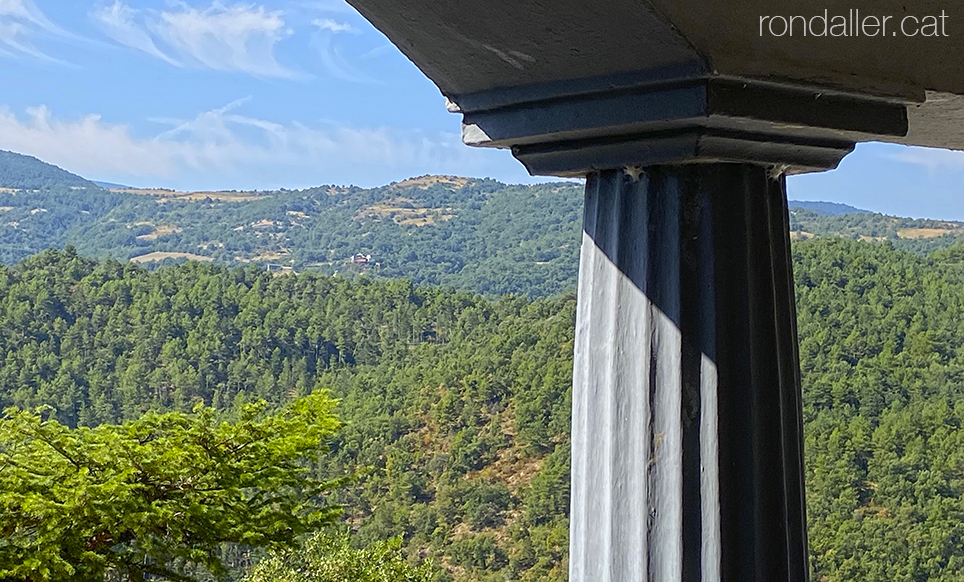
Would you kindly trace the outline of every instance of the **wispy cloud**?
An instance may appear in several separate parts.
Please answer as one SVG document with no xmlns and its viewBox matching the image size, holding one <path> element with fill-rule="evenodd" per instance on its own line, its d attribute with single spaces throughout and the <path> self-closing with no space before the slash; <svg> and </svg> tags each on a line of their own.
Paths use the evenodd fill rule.
<svg viewBox="0 0 964 582">
<path fill-rule="evenodd" d="M 357 33 L 358 31 L 354 27 L 347 23 L 340 22 L 327 18 L 320 18 L 312 20 L 312 23 L 320 29 L 336 33 L 341 32 Z"/>
<path fill-rule="evenodd" d="M 256 76 L 294 78 L 302 75 L 278 63 L 275 56 L 275 45 L 292 33 L 286 28 L 281 11 L 268 11 L 262 6 L 242 5 L 226 6 L 216 1 L 210 8 L 203 11 L 181 5 L 179 11 L 162 12 L 157 27 L 159 33 L 169 45 L 208 68 L 226 71 L 242 71 Z"/>
<path fill-rule="evenodd" d="M 291 185 L 294 179 L 309 183 L 368 182 L 372 185 L 407 176 L 428 173 L 450 173 L 476 175 L 492 171 L 492 152 L 482 152 L 464 147 L 456 133 L 439 133 L 431 135 L 412 130 L 404 131 L 382 127 L 363 128 L 329 124 L 311 127 L 300 123 L 285 123 L 242 115 L 246 98 L 187 119 L 158 119 L 170 128 L 149 137 L 139 137 L 126 125 L 109 123 L 96 114 L 73 120 L 58 119 L 46 106 L 31 108 L 22 116 L 8 109 L 0 109 L 0 148 L 30 154 L 95 179 L 122 179 L 139 183 L 175 183 L 188 179 L 200 179 L 207 185 L 255 187 L 270 183 Z"/>
<path fill-rule="evenodd" d="M 215 0 L 207 9 L 200 9 L 178 2 L 163 10 L 136 10 L 118 0 L 113 5 L 96 10 L 92 16 L 110 37 L 120 43 L 178 66 L 192 66 L 222 71 L 241 72 L 260 77 L 296 79 L 306 75 L 279 63 L 276 56 L 276 45 L 293 33 L 286 25 L 283 12 L 251 4 L 224 4 Z"/>
<path fill-rule="evenodd" d="M 964 152 L 944 149 L 917 147 L 906 147 L 888 157 L 893 160 L 924 167 L 932 172 L 941 169 L 964 169 Z"/>
<path fill-rule="evenodd" d="M 353 14 L 357 14 L 356 10 L 344 0 L 306 0 L 296 4 L 297 7 L 310 10 L 332 13 Z"/>
<path fill-rule="evenodd" d="M 128 6 L 116 0 L 113 5 L 103 7 L 95 11 L 92 16 L 106 34 L 119 43 L 151 55 L 175 66 L 182 66 L 179 62 L 169 56 L 159 49 L 148 31 L 136 22 L 139 11 Z"/>
<path fill-rule="evenodd" d="M 358 83 L 381 84 L 381 82 L 367 74 L 359 67 L 352 63 L 343 53 L 341 46 L 336 42 L 336 38 L 340 33 L 361 34 L 360 30 L 348 23 L 334 20 L 330 18 L 317 18 L 311 21 L 317 29 L 312 37 L 311 44 L 317 52 L 320 62 L 330 76 L 339 79 Z"/>
<path fill-rule="evenodd" d="M 55 24 L 38 8 L 32 0 L 0 0 L 0 53 L 9 56 L 28 56 L 43 60 L 56 60 L 37 48 L 32 40 L 39 36 L 54 36 L 71 39 L 77 38 Z"/>
</svg>

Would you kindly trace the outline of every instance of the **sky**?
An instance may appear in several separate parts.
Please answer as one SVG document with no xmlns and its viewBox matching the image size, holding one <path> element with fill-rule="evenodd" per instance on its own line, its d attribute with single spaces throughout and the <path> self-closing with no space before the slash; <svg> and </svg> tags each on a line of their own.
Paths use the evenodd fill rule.
<svg viewBox="0 0 964 582">
<path fill-rule="evenodd" d="M 163 187 L 183 190 L 300 188 L 325 184 L 375 186 L 427 173 L 496 178 L 507 183 L 536 182 L 507 151 L 469 148 L 460 144 L 458 116 L 446 112 L 440 91 L 379 32 L 342 0 L 302 0 L 253 2 L 175 0 L 0 0 L 0 148 L 36 156 L 90 179 L 144 187 Z M 964 153 L 880 144 L 862 144 L 835 171 L 789 178 L 791 199 L 834 201 L 895 215 L 964 220 Z"/>
</svg>

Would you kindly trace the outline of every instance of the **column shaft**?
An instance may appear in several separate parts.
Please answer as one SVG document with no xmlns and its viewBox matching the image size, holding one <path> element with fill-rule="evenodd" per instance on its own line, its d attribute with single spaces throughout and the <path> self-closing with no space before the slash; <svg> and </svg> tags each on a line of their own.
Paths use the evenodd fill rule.
<svg viewBox="0 0 964 582">
<path fill-rule="evenodd" d="M 570 582 L 750 582 L 804 582 L 808 577 L 802 462 L 800 385 L 784 178 L 771 178 L 763 166 L 719 163 L 651 167 L 638 178 L 617 170 L 594 173 L 587 180 L 573 387 Z"/>
</svg>

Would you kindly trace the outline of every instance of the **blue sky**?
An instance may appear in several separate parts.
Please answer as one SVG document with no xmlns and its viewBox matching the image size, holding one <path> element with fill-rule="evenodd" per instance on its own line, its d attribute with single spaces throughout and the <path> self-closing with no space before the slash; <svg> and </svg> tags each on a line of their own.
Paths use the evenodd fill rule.
<svg viewBox="0 0 964 582">
<path fill-rule="evenodd" d="M 466 148 L 459 141 L 459 117 L 446 112 L 440 92 L 376 30 L 341 0 L 299 0 L 262 2 L 143 0 L 0 0 L 0 138 L 0 148 L 31 154 L 92 179 L 182 189 L 293 188 L 332 183 L 374 186 L 416 175 L 438 173 L 492 177 L 508 182 L 535 182 L 507 152 Z M 964 154 L 877 144 L 862 145 L 834 172 L 790 178 L 791 198 L 839 201 L 892 214 L 964 220 Z"/>
</svg>

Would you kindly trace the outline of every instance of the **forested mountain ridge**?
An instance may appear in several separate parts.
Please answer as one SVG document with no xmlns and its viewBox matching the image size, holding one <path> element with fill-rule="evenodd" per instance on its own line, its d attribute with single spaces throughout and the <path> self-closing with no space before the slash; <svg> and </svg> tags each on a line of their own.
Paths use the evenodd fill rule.
<svg viewBox="0 0 964 582">
<path fill-rule="evenodd" d="M 19 190 L 28 190 L 46 188 L 54 186 L 61 186 L 83 188 L 98 188 L 95 184 L 81 177 L 31 156 L 0 150 L 0 188 Z"/>
<path fill-rule="evenodd" d="M 307 190 L 254 193 L 240 202 L 211 198 L 171 200 L 121 191 L 51 189 L 39 192 L 0 193 L 0 262 L 10 264 L 46 248 L 73 244 L 86 256 L 111 257 L 155 266 L 160 262 L 190 258 L 234 265 L 250 263 L 324 274 L 354 275 L 362 272 L 387 277 L 407 277 L 418 283 L 447 285 L 492 295 L 511 293 L 545 296 L 567 291 L 576 279 L 582 194 L 578 185 L 560 183 L 530 186 L 510 186 L 493 181 L 443 177 L 425 177 L 373 189 L 324 186 Z M 87 200 L 91 208 L 82 215 L 75 205 Z M 54 214 L 64 218 L 57 224 L 49 220 Z"/>
<path fill-rule="evenodd" d="M 60 248 L 71 243 L 87 256 L 129 260 L 152 268 L 160 264 L 191 259 L 227 265 L 255 264 L 276 270 L 354 276 L 360 273 L 385 277 L 405 277 L 418 284 L 444 285 L 491 296 L 512 293 L 534 297 L 555 295 L 575 288 L 581 227 L 582 186 L 564 182 L 527 186 L 447 176 L 425 176 L 372 189 L 326 186 L 297 191 L 180 193 L 161 191 L 82 189 L 59 186 L 29 191 L 0 191 L 0 262 L 11 264 L 49 247 Z M 922 254 L 951 245 L 964 237 L 964 225 L 955 222 L 899 218 L 872 213 L 828 214 L 825 202 L 811 210 L 791 204 L 791 228 L 793 238 L 842 237 L 889 243 Z"/>
<path fill-rule="evenodd" d="M 811 211 L 817 214 L 833 216 L 851 214 L 869 214 L 871 211 L 860 209 L 846 204 L 823 201 L 804 201 L 790 200 L 788 204 L 790 208 Z"/>
<path fill-rule="evenodd" d="M 935 250 L 948 247 L 964 239 L 964 223 L 956 221 L 905 218 L 890 216 L 878 213 L 864 212 L 844 214 L 830 214 L 808 207 L 798 207 L 790 202 L 790 225 L 791 237 L 798 240 L 805 240 L 816 237 L 836 237 L 860 240 L 871 242 L 889 242 L 895 247 L 925 255 Z"/>
<path fill-rule="evenodd" d="M 256 192 L 176 192 L 169 190 L 106 189 L 30 157 L 0 151 L 0 176 L 24 176 L 23 168 L 46 172 L 34 188 L 0 188 L 0 263 L 11 264 L 40 251 L 71 244 L 86 256 L 127 260 L 150 267 L 192 259 L 227 265 L 256 264 L 273 270 L 352 276 L 363 273 L 385 277 L 405 277 L 417 284 L 444 285 L 493 297 L 512 292 L 532 297 L 551 296 L 575 289 L 582 218 L 582 185 L 569 181 L 526 186 L 451 176 L 423 176 L 371 189 L 325 185 L 309 189 Z M 924 255 L 964 239 L 964 223 L 892 217 L 830 202 L 790 202 L 791 234 L 794 238 L 839 237 L 889 243 Z"/>
<path fill-rule="evenodd" d="M 573 296 L 532 301 L 510 296 L 493 302 L 475 295 L 368 278 L 276 277 L 253 266 L 234 270 L 196 263 L 150 272 L 129 264 L 90 261 L 71 250 L 45 253 L 0 271 L 0 405 L 50 404 L 64 423 L 94 424 L 135 417 L 147 410 L 187 409 L 199 398 L 231 414 L 240 403 L 263 397 L 278 405 L 314 389 L 328 389 L 342 401 L 338 412 L 346 424 L 333 449 L 329 470 L 372 467 L 363 481 L 341 497 L 359 542 L 401 535 L 410 557 L 432 557 L 444 570 L 441 581 L 565 580 L 568 518 L 568 439 L 574 308 Z M 964 576 L 964 338 L 964 243 L 923 257 L 876 243 L 830 238 L 793 243 L 804 395 L 809 530 L 815 581 L 953 581 Z"/>
</svg>

